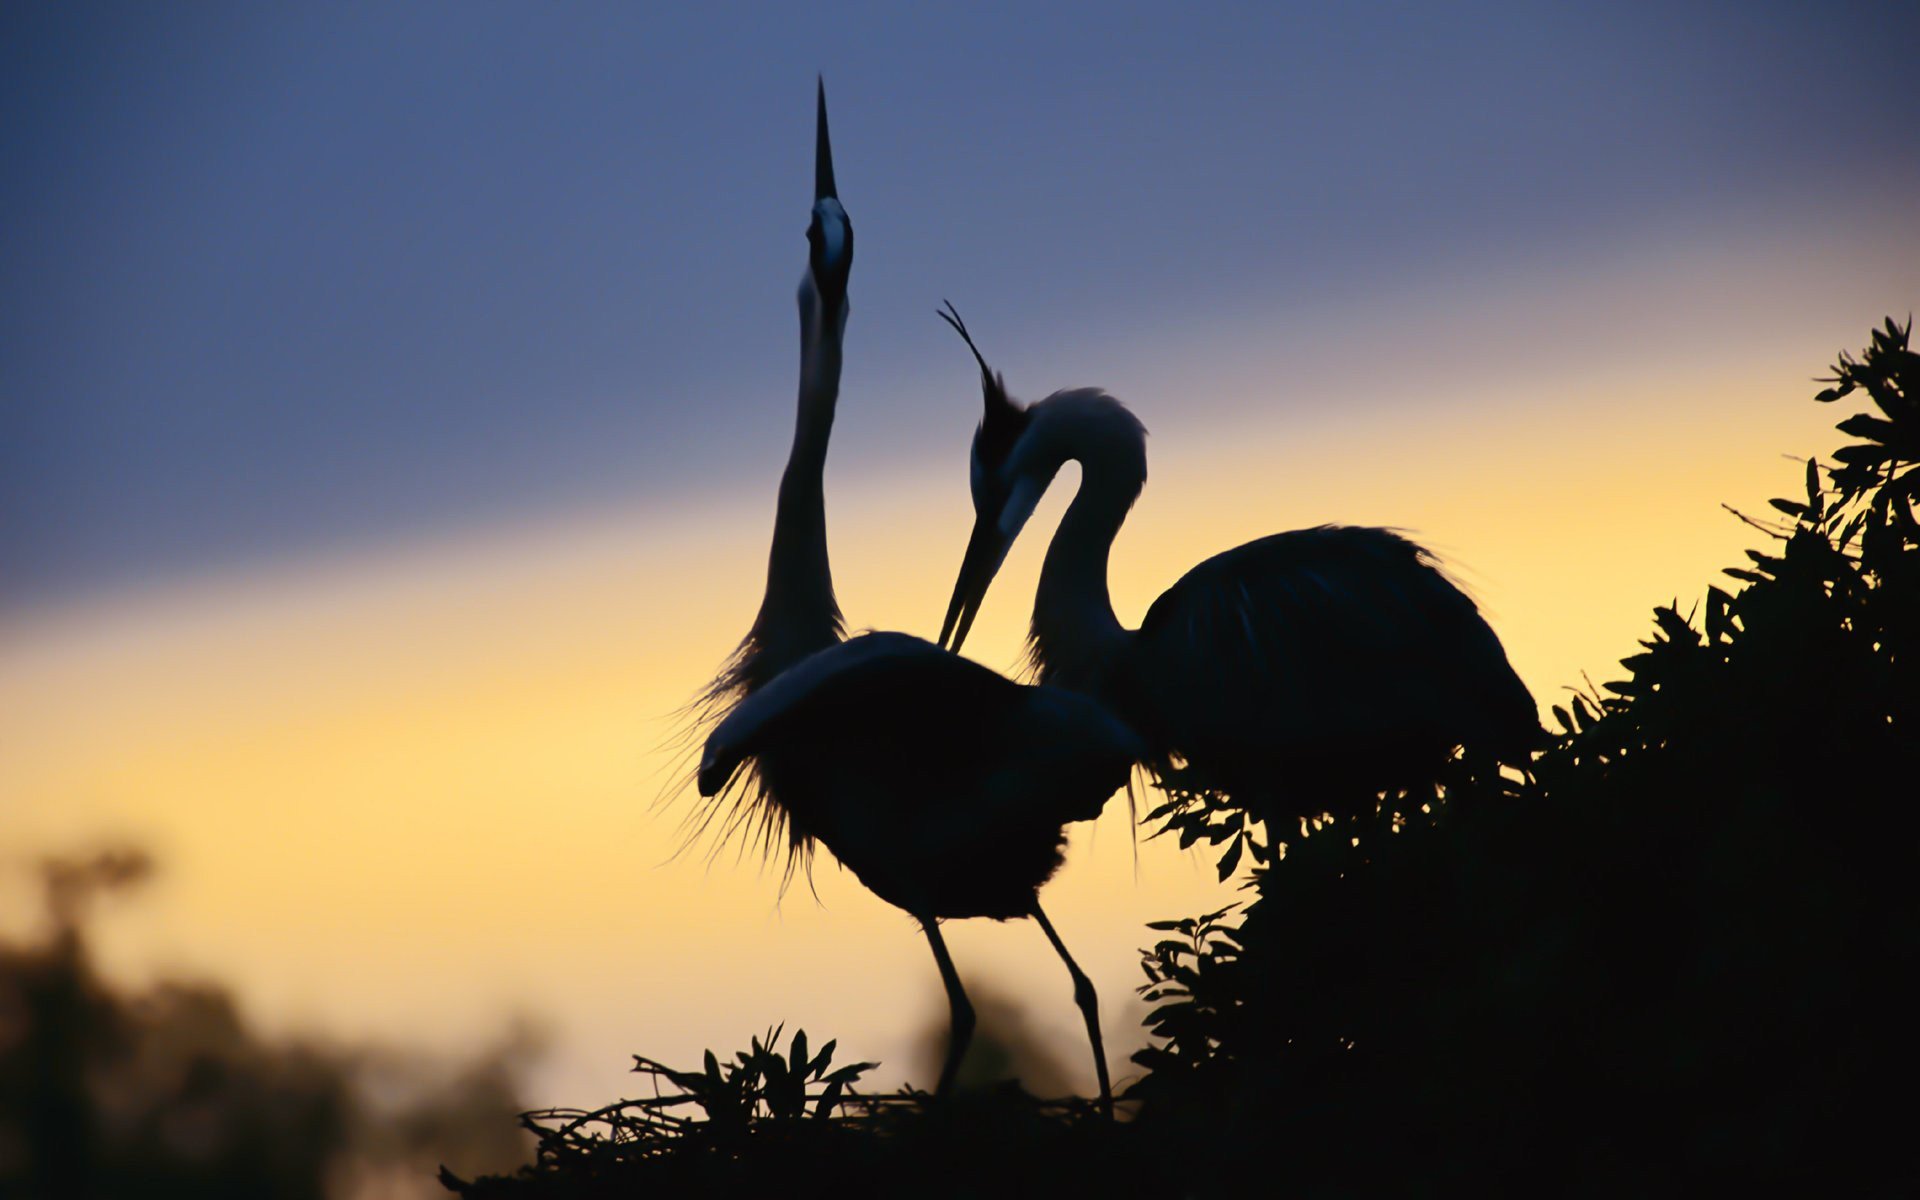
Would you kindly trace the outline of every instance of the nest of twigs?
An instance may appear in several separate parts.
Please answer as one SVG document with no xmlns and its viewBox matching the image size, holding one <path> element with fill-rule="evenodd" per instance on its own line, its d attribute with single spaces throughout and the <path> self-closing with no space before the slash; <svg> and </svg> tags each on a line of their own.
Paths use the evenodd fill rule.
<svg viewBox="0 0 1920 1200">
<path fill-rule="evenodd" d="M 783 1055 L 778 1027 L 727 1062 L 708 1051 L 701 1071 L 682 1071 L 636 1054 L 634 1070 L 648 1081 L 653 1094 L 591 1110 L 554 1108 L 525 1113 L 521 1121 L 539 1140 L 534 1161 L 513 1175 L 463 1180 L 442 1169 L 442 1184 L 467 1198 L 632 1195 L 660 1189 L 703 1195 L 766 1195 L 769 1187 L 785 1195 L 978 1195 L 989 1188 L 1017 1195 L 1059 1187 L 1140 1180 L 1145 1163 L 1129 1166 L 1123 1130 L 1090 1099 L 1036 1099 L 1012 1083 L 942 1098 L 910 1088 L 891 1093 L 861 1093 L 855 1084 L 875 1063 L 832 1064 L 836 1042 L 812 1052 L 805 1031 L 796 1031 Z"/>
</svg>

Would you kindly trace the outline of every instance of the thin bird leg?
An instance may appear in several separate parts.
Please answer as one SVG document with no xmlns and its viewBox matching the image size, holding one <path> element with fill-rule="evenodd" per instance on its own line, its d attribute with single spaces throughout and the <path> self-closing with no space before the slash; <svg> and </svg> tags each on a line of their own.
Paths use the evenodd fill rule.
<svg viewBox="0 0 1920 1200">
<path fill-rule="evenodd" d="M 976 1021 L 974 1010 L 966 995 L 935 919 L 926 916 L 921 922 L 936 960 L 950 1002 L 951 1016 L 949 1046 L 935 1094 L 942 1097 L 949 1094 L 957 1076 L 960 1063 L 974 1031 Z"/>
<path fill-rule="evenodd" d="M 1098 1015 L 1097 997 L 1091 982 L 1074 961 L 1056 930 L 1036 901 L 1032 914 L 1067 967 L 1074 984 L 1074 998 L 1085 1019 L 1094 1057 L 1100 1091 L 1101 1107 L 1110 1119 L 1113 1114 L 1113 1102 Z"/>
</svg>

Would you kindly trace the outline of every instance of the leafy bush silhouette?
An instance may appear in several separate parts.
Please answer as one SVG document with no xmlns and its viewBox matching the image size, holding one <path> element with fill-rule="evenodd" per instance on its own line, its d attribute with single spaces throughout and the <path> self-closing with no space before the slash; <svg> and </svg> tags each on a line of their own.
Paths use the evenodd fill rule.
<svg viewBox="0 0 1920 1200">
<path fill-rule="evenodd" d="M 1920 689 L 1913 681 L 1919 605 L 1920 367 L 1906 328 L 1888 320 L 1859 360 L 1843 354 L 1821 402 L 1864 391 L 1882 414 L 1848 417 L 1832 464 L 1808 463 L 1803 499 L 1772 501 L 1777 519 L 1747 519 L 1774 540 L 1687 614 L 1665 605 L 1622 679 L 1577 690 L 1553 711 L 1560 730 L 1524 775 L 1457 758 L 1427 788 L 1383 796 L 1375 812 L 1268 830 L 1192 775 L 1173 773 L 1153 819 L 1183 843 L 1219 846 L 1222 881 L 1249 864 L 1244 900 L 1199 917 L 1153 923 L 1160 940 L 1142 952 L 1154 1045 L 1138 1054 L 1137 1120 L 1112 1124 L 1083 1102 L 1040 1103 L 1012 1088 L 928 1105 L 923 1094 L 859 1096 L 852 1068 L 833 1104 L 801 1037 L 784 1059 L 759 1041 L 732 1066 L 682 1074 L 641 1059 L 638 1068 L 678 1092 L 544 1125 L 541 1158 L 516 1176 L 446 1183 L 470 1196 L 626 1194 L 646 1185 L 709 1194 L 1036 1194 L 1059 1189 L 1237 1195 L 1250 1181 L 1303 1194 L 1447 1193 L 1466 1188 L 1605 1195 L 1795 1186 L 1911 1195 L 1920 1175 L 1905 1147 L 1903 1096 L 1916 1063 L 1911 1004 L 1919 917 L 1911 880 L 1920 830 Z M 706 1112 L 706 1121 L 660 1115 L 688 1103 Z"/>
<path fill-rule="evenodd" d="M 535 1161 L 512 1176 L 466 1180 L 443 1170 L 442 1181 L 449 1189 L 477 1200 L 493 1197 L 630 1195 L 638 1188 L 707 1196 L 911 1194 L 929 1196 L 979 1196 L 986 1188 L 1014 1186 L 1026 1194 L 1082 1184 L 1089 1164 L 1100 1164 L 1101 1178 L 1118 1183 L 1129 1166 L 1144 1171 L 1153 1168 L 1092 1102 L 1035 1100 L 1011 1083 L 989 1090 L 963 1091 L 947 1104 L 931 1104 L 925 1093 L 869 1094 L 855 1087 L 872 1062 L 832 1067 L 836 1043 L 830 1041 L 812 1056 L 805 1031 L 797 1031 L 783 1056 L 777 1027 L 725 1063 L 709 1050 L 700 1071 L 679 1071 L 639 1055 L 633 1068 L 651 1084 L 654 1095 L 590 1111 L 557 1109 L 526 1114 L 526 1123 L 541 1139 Z"/>
<path fill-rule="evenodd" d="M 1881 1187 L 1918 1178 L 1893 1137 L 1900 1111 L 1877 1097 L 1906 1083 L 1915 1061 L 1909 1006 L 1916 945 L 1913 873 L 1920 773 L 1913 642 L 1920 615 L 1913 502 L 1920 483 L 1920 365 L 1905 328 L 1889 320 L 1859 361 L 1843 355 L 1822 402 L 1864 389 L 1884 416 L 1851 416 L 1832 466 L 1808 461 L 1803 499 L 1772 501 L 1784 523 L 1753 522 L 1778 543 L 1727 574 L 1746 585 L 1733 594 L 1713 586 L 1693 614 L 1662 606 L 1626 677 L 1554 707 L 1560 734 L 1522 780 L 1452 763 L 1431 793 L 1389 797 L 1370 818 L 1308 826 L 1284 845 L 1252 837 L 1225 796 L 1178 790 L 1160 816 L 1184 839 L 1246 844 L 1256 864 L 1244 913 L 1159 925 L 1170 936 L 1144 954 L 1157 1043 L 1142 1054 L 1145 1124 L 1228 1147 L 1252 1147 L 1291 1183 L 1311 1188 L 1361 1181 L 1427 1188 L 1503 1181 L 1536 1190 L 1608 1192 L 1853 1177 Z"/>
<path fill-rule="evenodd" d="M 812 1055 L 804 1029 L 795 1033 L 785 1056 L 777 1049 L 780 1031 L 777 1027 L 725 1064 L 708 1050 L 702 1071 L 682 1072 L 637 1055 L 634 1070 L 649 1079 L 655 1094 L 650 1099 L 628 1100 L 596 1110 L 551 1109 L 525 1114 L 522 1122 L 540 1138 L 535 1162 L 517 1182 L 539 1184 L 558 1179 L 571 1189 L 630 1172 L 641 1163 L 655 1167 L 658 1174 L 688 1182 L 717 1165 L 736 1164 L 736 1182 L 763 1175 L 782 1175 L 820 1153 L 822 1143 L 844 1136 L 844 1126 L 831 1121 L 838 1108 L 857 1101 L 849 1086 L 875 1064 L 865 1062 L 832 1067 L 836 1046 L 832 1040 Z M 470 1195 L 487 1196 L 507 1185 L 502 1180 L 469 1184 L 442 1168 L 444 1185 Z"/>
</svg>

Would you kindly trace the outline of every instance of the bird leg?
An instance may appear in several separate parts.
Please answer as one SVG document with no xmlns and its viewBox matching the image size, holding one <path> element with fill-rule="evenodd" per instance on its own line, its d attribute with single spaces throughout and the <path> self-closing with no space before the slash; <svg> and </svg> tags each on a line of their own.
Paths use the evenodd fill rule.
<svg viewBox="0 0 1920 1200">
<path fill-rule="evenodd" d="M 1074 998 L 1084 1017 L 1092 1048 L 1100 1091 L 1101 1107 L 1110 1119 L 1113 1114 L 1113 1102 L 1098 1015 L 1097 997 L 1092 983 L 1076 964 L 1057 932 L 1036 901 L 1032 914 L 1067 967 L 1074 984 Z"/>
<path fill-rule="evenodd" d="M 951 1018 L 948 1050 L 936 1090 L 936 1096 L 945 1096 L 950 1093 L 958 1073 L 959 1066 L 972 1036 L 976 1021 L 974 1010 L 966 995 L 935 919 L 923 916 L 921 922 L 936 960 L 950 1002 Z"/>
</svg>

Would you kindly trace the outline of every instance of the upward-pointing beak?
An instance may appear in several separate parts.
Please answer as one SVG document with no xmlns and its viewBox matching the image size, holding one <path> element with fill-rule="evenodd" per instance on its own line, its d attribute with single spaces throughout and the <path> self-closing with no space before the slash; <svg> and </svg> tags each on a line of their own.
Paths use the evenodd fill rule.
<svg viewBox="0 0 1920 1200">
<path fill-rule="evenodd" d="M 1005 558 L 1013 539 L 1005 536 L 999 528 L 997 513 L 982 512 L 978 516 L 968 544 L 941 631 L 940 644 L 956 653 L 960 651 L 991 583 Z"/>
<path fill-rule="evenodd" d="M 853 254 L 853 232 L 850 220 L 837 195 L 823 82 L 817 88 L 816 193 L 808 235 L 810 246 L 810 269 L 814 284 L 829 311 L 840 311 L 844 315 L 847 285 Z"/>
<path fill-rule="evenodd" d="M 816 192 L 816 202 L 826 199 L 838 199 L 834 176 L 823 78 L 817 78 Z"/>
</svg>

